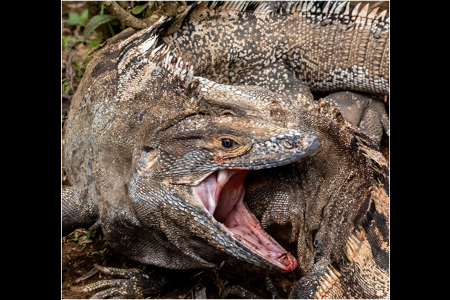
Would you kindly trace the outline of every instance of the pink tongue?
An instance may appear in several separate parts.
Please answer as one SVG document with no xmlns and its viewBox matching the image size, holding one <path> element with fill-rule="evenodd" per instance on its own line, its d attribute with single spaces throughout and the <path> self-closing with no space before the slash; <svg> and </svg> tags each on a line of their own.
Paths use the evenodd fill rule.
<svg viewBox="0 0 450 300">
<path fill-rule="evenodd" d="M 244 181 L 250 170 L 229 170 L 221 170 L 212 174 L 195 187 L 194 191 L 201 200 L 206 208 L 214 217 L 219 222 L 223 223 L 235 236 L 235 238 L 247 247 L 254 250 L 260 256 L 271 262 L 286 271 L 291 271 L 297 268 L 298 265 L 296 259 L 276 242 L 272 237 L 265 232 L 256 218 L 250 211 L 247 206 L 243 201 L 245 190 Z"/>
</svg>

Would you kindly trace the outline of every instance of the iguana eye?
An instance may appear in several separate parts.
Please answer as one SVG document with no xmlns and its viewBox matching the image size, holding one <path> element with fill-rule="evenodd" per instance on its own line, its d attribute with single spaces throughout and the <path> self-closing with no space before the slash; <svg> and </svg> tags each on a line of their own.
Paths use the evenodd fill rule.
<svg viewBox="0 0 450 300">
<path fill-rule="evenodd" d="M 236 141 L 229 139 L 226 138 L 222 139 L 222 146 L 226 148 L 230 148 L 234 147 L 236 143 L 234 142 Z"/>
</svg>

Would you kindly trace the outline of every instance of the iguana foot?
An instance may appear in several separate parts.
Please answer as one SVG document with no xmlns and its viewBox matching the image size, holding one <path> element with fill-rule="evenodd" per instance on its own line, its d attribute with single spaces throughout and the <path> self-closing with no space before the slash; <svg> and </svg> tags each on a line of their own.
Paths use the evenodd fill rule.
<svg viewBox="0 0 450 300">
<path fill-rule="evenodd" d="M 389 137 L 389 118 L 386 111 L 384 103 L 379 99 L 373 96 L 361 93 L 357 93 L 348 91 L 340 92 L 333 93 L 325 97 L 324 101 L 337 107 L 340 111 L 350 122 L 359 127 L 365 133 L 373 139 L 379 144 L 383 134 L 383 129 Z"/>
<path fill-rule="evenodd" d="M 70 289 L 77 292 L 91 292 L 102 288 L 106 290 L 98 292 L 91 297 L 91 299 L 120 298 L 143 298 L 149 295 L 159 292 L 165 284 L 164 280 L 161 280 L 148 275 L 144 271 L 136 269 L 125 269 L 106 267 L 102 267 L 94 263 L 94 267 L 104 274 L 122 277 L 124 279 L 117 279 L 105 280 L 82 286 L 71 286 Z"/>
</svg>

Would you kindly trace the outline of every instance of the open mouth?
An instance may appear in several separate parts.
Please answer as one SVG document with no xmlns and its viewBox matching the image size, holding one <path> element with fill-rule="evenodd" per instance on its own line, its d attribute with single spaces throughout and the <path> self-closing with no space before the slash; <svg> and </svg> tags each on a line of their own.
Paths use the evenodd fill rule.
<svg viewBox="0 0 450 300">
<path fill-rule="evenodd" d="M 202 202 L 205 208 L 214 218 L 218 222 L 222 223 L 235 239 L 254 253 L 286 272 L 296 269 L 298 265 L 297 261 L 293 255 L 288 252 L 282 247 L 268 234 L 264 230 L 257 219 L 249 209 L 244 201 L 245 189 L 244 181 L 251 170 L 233 169 L 220 170 L 211 174 L 198 185 L 194 187 L 194 193 Z"/>
</svg>

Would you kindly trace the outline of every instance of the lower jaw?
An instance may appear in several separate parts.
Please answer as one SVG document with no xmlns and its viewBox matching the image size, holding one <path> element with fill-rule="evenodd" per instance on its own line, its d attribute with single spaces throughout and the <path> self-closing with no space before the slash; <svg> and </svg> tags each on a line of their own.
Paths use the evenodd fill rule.
<svg viewBox="0 0 450 300">
<path fill-rule="evenodd" d="M 228 180 L 219 190 L 219 194 L 213 195 L 218 199 L 213 215 L 217 222 L 222 223 L 234 238 L 238 242 L 269 263 L 282 271 L 287 272 L 294 270 L 298 267 L 297 261 L 293 255 L 288 252 L 280 245 L 268 234 L 264 230 L 257 219 L 251 212 L 244 201 L 245 190 L 244 181 L 249 172 L 248 170 L 224 170 L 218 171 L 216 175 L 212 174 L 208 182 L 212 184 L 215 175 L 218 182 L 221 181 L 219 177 L 223 178 L 223 174 L 218 173 L 219 172 L 231 172 L 225 175 L 229 175 Z"/>
</svg>

